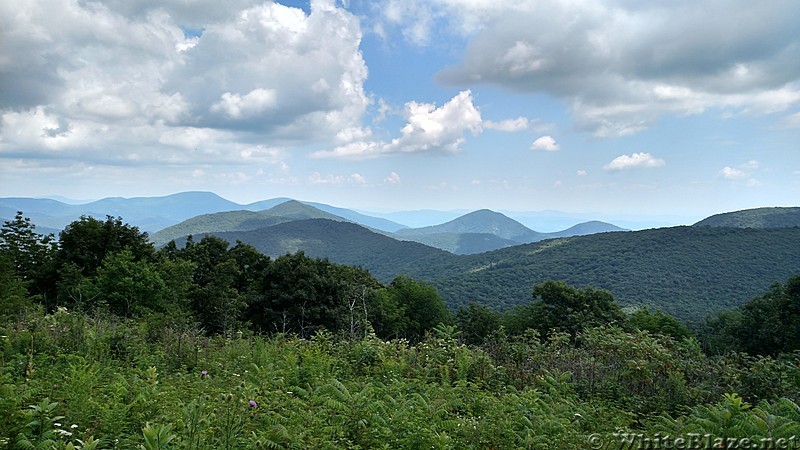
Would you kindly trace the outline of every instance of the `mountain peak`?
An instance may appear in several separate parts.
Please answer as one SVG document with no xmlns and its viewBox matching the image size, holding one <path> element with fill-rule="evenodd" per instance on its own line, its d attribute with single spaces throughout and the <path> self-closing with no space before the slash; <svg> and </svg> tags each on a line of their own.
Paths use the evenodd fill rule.
<svg viewBox="0 0 800 450">
<path fill-rule="evenodd" d="M 481 209 L 466 214 L 443 224 L 434 226 L 402 230 L 398 231 L 399 235 L 409 236 L 439 233 L 488 233 L 506 239 L 522 243 L 536 241 L 539 234 L 503 214 L 487 209 Z"/>
</svg>

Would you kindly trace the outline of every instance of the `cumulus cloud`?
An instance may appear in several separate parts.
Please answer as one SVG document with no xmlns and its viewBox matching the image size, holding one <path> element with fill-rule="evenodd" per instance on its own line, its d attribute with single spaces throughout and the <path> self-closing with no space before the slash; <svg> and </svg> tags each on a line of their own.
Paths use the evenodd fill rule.
<svg viewBox="0 0 800 450">
<path fill-rule="evenodd" d="M 384 181 L 390 184 L 396 184 L 400 183 L 401 180 L 399 175 L 395 172 L 391 172 L 387 178 Z"/>
<path fill-rule="evenodd" d="M 611 171 L 616 171 L 637 168 L 650 168 L 659 167 L 665 165 L 665 160 L 653 157 L 650 153 L 640 152 L 642 153 L 634 153 L 630 155 L 622 155 L 615 158 L 609 163 L 604 166 L 604 170 Z"/>
<path fill-rule="evenodd" d="M 465 135 L 468 131 L 476 135 L 482 131 L 482 121 L 479 110 L 474 106 L 470 90 L 461 92 L 439 108 L 433 103 L 408 102 L 405 106 L 404 116 L 407 122 L 400 131 L 400 136 L 389 141 L 357 141 L 329 150 L 324 150 L 313 153 L 312 156 L 319 158 L 335 158 L 368 159 L 392 154 L 413 153 L 436 153 L 453 154 L 458 152 L 465 141 Z"/>
<path fill-rule="evenodd" d="M 647 128 L 665 114 L 695 114 L 714 108 L 738 114 L 767 114 L 784 111 L 800 103 L 800 35 L 795 31 L 800 17 L 800 5 L 789 2 L 752 2 L 748 0 L 736 0 L 732 2 L 680 1 L 669 8 L 635 2 L 566 2 L 558 0 L 488 1 L 431 0 L 427 2 L 407 0 L 407 10 L 429 2 L 427 17 L 448 17 L 452 32 L 457 35 L 468 33 L 469 44 L 462 62 L 439 73 L 439 80 L 455 85 L 494 84 L 519 92 L 546 93 L 562 99 L 569 104 L 577 125 L 600 136 L 615 136 L 632 134 Z M 408 14 L 404 20 L 419 27 L 443 21 L 418 21 Z"/>
<path fill-rule="evenodd" d="M 484 128 L 498 131 L 509 132 L 514 132 L 527 130 L 531 125 L 531 121 L 525 117 L 517 117 L 519 118 L 503 120 L 498 122 L 488 120 L 484 121 Z"/>
<path fill-rule="evenodd" d="M 723 178 L 730 180 L 743 180 L 748 178 L 748 174 L 741 170 L 729 166 L 725 166 L 720 172 Z"/>
<path fill-rule="evenodd" d="M 754 160 L 750 160 L 736 167 L 728 166 L 723 167 L 719 172 L 719 175 L 724 179 L 732 182 L 741 183 L 749 187 L 756 187 L 761 184 L 757 179 L 753 177 L 753 171 L 759 167 L 758 161 Z"/>
<path fill-rule="evenodd" d="M 550 152 L 554 151 L 558 151 L 560 148 L 554 138 L 548 135 L 537 138 L 531 145 L 531 150 L 546 151 Z"/>
<path fill-rule="evenodd" d="M 2 153 L 19 155 L 46 164 L 54 149 L 71 149 L 59 157 L 124 164 L 191 163 L 198 154 L 222 158 L 215 161 L 247 163 L 243 151 L 264 142 L 305 144 L 331 141 L 343 130 L 358 130 L 370 100 L 364 91 L 367 68 L 360 51 L 361 33 L 359 19 L 332 0 L 312 0 L 309 13 L 273 2 L 199 0 L 188 3 L 180 1 L 112 0 L 101 2 L 63 2 L 48 0 L 32 0 L 16 5 L 0 2 L 0 101 Z"/>
<path fill-rule="evenodd" d="M 251 91 L 244 96 L 227 92 L 223 93 L 220 101 L 211 106 L 211 112 L 223 112 L 228 118 L 237 119 L 244 117 L 250 117 L 263 112 L 276 106 L 276 91 L 271 89 L 258 88 Z"/>
</svg>

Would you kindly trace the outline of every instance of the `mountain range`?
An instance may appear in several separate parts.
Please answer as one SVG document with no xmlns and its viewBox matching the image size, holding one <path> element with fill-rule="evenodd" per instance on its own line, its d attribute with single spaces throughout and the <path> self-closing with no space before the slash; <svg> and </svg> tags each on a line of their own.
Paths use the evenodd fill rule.
<svg viewBox="0 0 800 450">
<path fill-rule="evenodd" d="M 39 232 L 56 234 L 69 223 L 84 215 L 102 218 L 108 215 L 122 218 L 127 222 L 151 234 L 153 242 L 159 245 L 192 234 L 196 234 L 252 230 L 294 220 L 321 218 L 352 222 L 397 239 L 419 242 L 457 254 L 473 254 L 554 237 L 623 230 L 616 226 L 597 221 L 585 222 L 555 233 L 539 233 L 500 213 L 487 210 L 480 210 L 465 214 L 440 225 L 414 228 L 380 217 L 373 216 L 352 210 L 314 202 L 301 202 L 286 198 L 277 198 L 241 205 L 208 192 L 186 192 L 161 197 L 109 198 L 83 204 L 75 204 L 49 199 L 13 198 L 0 198 L 0 219 L 9 220 L 20 210 L 37 225 Z M 419 218 L 427 213 L 428 220 L 433 217 L 449 217 L 452 212 L 418 211 Z"/>
<path fill-rule="evenodd" d="M 164 197 L 123 199 L 111 198 L 76 206 L 50 199 L 0 198 L 0 216 L 8 221 L 19 209 L 37 225 L 37 231 L 60 228 L 84 214 L 102 218 L 106 215 L 120 216 L 127 222 L 153 232 L 149 237 L 160 246 L 174 239 L 180 247 L 190 234 L 197 241 L 211 234 L 231 242 L 242 241 L 273 257 L 299 251 L 340 264 L 364 267 L 384 283 L 403 273 L 434 285 L 453 309 L 474 301 L 502 310 L 530 301 L 531 287 L 547 278 L 610 290 L 621 304 L 628 307 L 646 306 L 670 313 L 687 322 L 700 322 L 706 315 L 739 305 L 800 271 L 800 208 L 760 208 L 714 215 L 691 225 L 628 231 L 604 222 L 587 221 L 554 233 L 540 233 L 501 213 L 484 209 L 463 214 L 437 225 L 410 228 L 396 222 L 347 209 L 280 198 L 243 205 L 236 204 L 209 193 L 185 193 Z"/>
</svg>

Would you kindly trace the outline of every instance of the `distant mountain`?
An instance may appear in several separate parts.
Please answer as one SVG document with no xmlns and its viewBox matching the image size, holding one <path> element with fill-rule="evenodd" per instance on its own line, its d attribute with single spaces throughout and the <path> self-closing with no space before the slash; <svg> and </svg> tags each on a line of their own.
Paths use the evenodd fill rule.
<svg viewBox="0 0 800 450">
<path fill-rule="evenodd" d="M 85 215 L 103 219 L 107 216 L 122 217 L 125 222 L 138 227 L 143 231 L 153 233 L 197 216 L 231 211 L 264 211 L 291 200 L 287 198 L 270 199 L 243 205 L 230 201 L 210 192 L 185 192 L 161 197 L 138 197 L 130 198 L 112 197 L 86 203 L 72 204 L 48 198 L 0 198 L 0 221 L 11 220 L 17 211 L 21 211 L 38 226 L 57 233 L 67 225 Z M 350 210 L 317 203 L 303 202 L 332 214 L 370 227 L 389 232 L 404 228 L 404 226 L 386 219 L 373 217 Z"/>
<path fill-rule="evenodd" d="M 375 276 L 384 282 L 389 282 L 399 274 L 408 273 L 422 274 L 429 277 L 435 276 L 437 269 L 446 265 L 458 257 L 450 253 L 414 242 L 399 241 L 367 229 L 354 223 L 325 219 L 309 219 L 280 223 L 272 226 L 250 230 L 208 233 L 233 243 L 238 240 L 251 245 L 263 253 L 275 257 L 288 253 L 303 251 L 309 256 L 328 259 L 335 263 L 365 267 Z M 193 235 L 195 242 L 203 238 L 206 234 Z M 185 241 L 185 237 L 175 241 L 180 248 Z"/>
<path fill-rule="evenodd" d="M 241 209 L 240 205 L 229 201 L 209 192 L 185 192 L 161 197 L 139 197 L 131 198 L 111 197 L 83 204 L 72 205 L 49 199 L 15 198 L 0 198 L 0 217 L 6 220 L 13 217 L 16 211 L 21 211 L 37 225 L 59 230 L 84 215 L 102 219 L 109 215 L 114 217 L 121 216 L 128 223 L 136 226 L 145 231 L 157 230 L 201 214 L 237 209 Z"/>
<path fill-rule="evenodd" d="M 587 235 L 608 232 L 631 231 L 627 229 L 619 227 L 615 225 L 600 221 L 589 221 L 587 222 L 580 223 L 561 231 L 549 233 L 543 233 L 547 238 L 560 237 L 566 237 Z"/>
<path fill-rule="evenodd" d="M 361 211 L 361 212 L 370 216 L 384 218 L 397 223 L 403 224 L 407 227 L 416 228 L 440 224 L 452 220 L 469 212 L 469 210 L 457 210 L 445 211 L 425 209 L 423 210 L 403 211 L 391 212 L 383 212 Z"/>
<path fill-rule="evenodd" d="M 404 225 L 384 218 L 370 216 L 348 209 L 336 207 L 325 204 L 313 202 L 302 202 L 308 205 L 359 224 L 372 228 L 388 232 L 395 232 L 401 229 L 408 228 Z"/>
<path fill-rule="evenodd" d="M 150 239 L 159 246 L 188 235 L 200 235 L 212 233 L 246 231 L 269 227 L 281 223 L 301 220 L 322 218 L 337 221 L 345 221 L 345 219 L 323 211 L 309 205 L 293 200 L 288 200 L 264 211 L 249 211 L 243 210 L 222 212 L 197 216 L 154 233 Z"/>
<path fill-rule="evenodd" d="M 262 211 L 267 210 L 276 206 L 280 204 L 294 199 L 283 197 L 263 200 L 248 204 L 244 205 L 244 207 L 238 209 L 253 211 Z"/>
<path fill-rule="evenodd" d="M 529 229 L 520 223 L 500 213 L 486 209 L 482 209 L 466 214 L 448 222 L 438 225 L 419 228 L 411 228 L 400 230 L 395 234 L 400 237 L 410 237 L 446 233 L 474 233 L 491 234 L 501 238 L 519 243 L 533 242 L 541 239 L 541 234 Z"/>
<path fill-rule="evenodd" d="M 499 249 L 511 246 L 535 242 L 554 237 L 565 237 L 615 231 L 629 231 L 614 225 L 598 221 L 591 221 L 578 224 L 561 231 L 550 233 L 541 233 L 530 229 L 503 214 L 486 209 L 469 213 L 440 225 L 417 228 L 409 228 L 396 231 L 393 236 L 400 239 L 418 242 L 458 254 L 475 254 Z"/>
<path fill-rule="evenodd" d="M 694 226 L 701 227 L 723 227 L 746 228 L 773 228 L 800 227 L 800 207 L 767 207 L 762 208 L 749 209 L 713 215 L 694 224 Z"/>
</svg>

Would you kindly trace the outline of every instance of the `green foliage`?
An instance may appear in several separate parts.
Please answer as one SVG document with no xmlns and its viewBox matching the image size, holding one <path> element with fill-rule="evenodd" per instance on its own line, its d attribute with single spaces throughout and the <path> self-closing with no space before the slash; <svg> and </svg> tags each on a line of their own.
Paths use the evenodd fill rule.
<svg viewBox="0 0 800 450">
<path fill-rule="evenodd" d="M 652 311 L 648 308 L 642 308 L 637 310 L 627 317 L 624 325 L 626 329 L 647 331 L 653 334 L 659 334 L 672 337 L 674 339 L 679 340 L 693 336 L 693 332 L 687 327 L 679 322 L 673 317 L 661 311 Z"/>
<path fill-rule="evenodd" d="M 25 285 L 24 281 L 19 277 L 14 269 L 12 258 L 7 253 L 0 251 L 0 320 L 12 318 L 21 314 L 25 309 L 31 305 Z"/>
<path fill-rule="evenodd" d="M 469 344 L 480 344 L 488 337 L 499 329 L 501 325 L 501 315 L 484 305 L 479 305 L 475 302 L 470 302 L 466 308 L 461 308 L 456 312 L 455 321 L 462 333 L 463 339 Z"/>
<path fill-rule="evenodd" d="M 172 429 L 172 425 L 153 425 L 148 423 L 142 430 L 144 441 L 140 448 L 144 450 L 164 450 L 172 448 L 170 444 L 176 437 L 176 435 L 171 433 Z"/>
<path fill-rule="evenodd" d="M 757 228 L 773 228 L 800 227 L 800 207 L 773 207 L 769 208 L 756 208 L 713 215 L 698 222 L 693 226 L 716 227 Z"/>
<path fill-rule="evenodd" d="M 448 324 L 452 322 L 452 316 L 445 306 L 444 302 L 434 287 L 405 276 L 398 276 L 387 288 L 387 294 L 401 309 L 406 320 L 399 332 L 401 336 L 414 340 L 420 339 L 426 331 L 430 330 L 440 323 Z"/>
<path fill-rule="evenodd" d="M 22 212 L 18 211 L 13 221 L 6 221 L 0 229 L 0 254 L 5 255 L 9 259 L 16 274 L 24 281 L 32 281 L 38 279 L 43 266 L 47 265 L 52 258 L 55 248 L 53 235 L 44 236 L 35 232 L 35 227 L 29 218 L 23 216 Z"/>
<path fill-rule="evenodd" d="M 702 331 L 703 338 L 709 351 L 713 353 L 721 353 L 727 351 L 738 351 L 756 355 L 774 355 L 800 350 L 800 274 L 789 278 L 785 284 L 777 283 L 767 292 L 752 299 L 734 311 L 724 312 L 708 319 Z"/>
<path fill-rule="evenodd" d="M 532 293 L 534 301 L 528 305 L 519 307 L 507 315 L 505 319 L 506 325 L 510 332 L 516 334 L 521 334 L 528 328 L 536 329 L 542 334 L 547 334 L 553 332 L 564 332 L 574 335 L 583 329 L 603 325 L 620 325 L 624 319 L 624 314 L 613 298 L 610 292 L 589 287 L 581 289 L 575 288 L 559 281 L 549 280 L 535 286 Z"/>
<path fill-rule="evenodd" d="M 404 341 L 383 341 L 372 335 L 356 339 L 320 331 L 308 340 L 283 335 L 243 337 L 212 336 L 190 342 L 197 359 L 191 366 L 171 364 L 168 346 L 176 337 L 165 329 L 152 340 L 143 335 L 140 323 L 85 316 L 63 310 L 51 315 L 29 314 L 6 330 L 0 369 L 0 441 L 36 448 L 402 448 L 584 448 L 588 434 L 620 432 L 746 432 L 761 436 L 782 436 L 798 427 L 798 406 L 780 398 L 797 391 L 796 361 L 708 359 L 695 344 L 641 331 L 629 333 L 619 328 L 592 328 L 581 331 L 574 342 L 561 332 L 540 340 L 534 331 L 514 339 L 503 338 L 501 328 L 479 348 L 464 345 L 458 328 L 444 324 L 437 326 L 416 346 Z M 124 336 L 125 352 L 103 351 L 117 336 Z M 736 392 L 749 391 L 741 402 L 732 397 L 714 405 L 724 392 Z M 778 374 L 786 380 L 782 390 L 764 391 L 763 386 L 774 385 Z M 29 361 L 30 370 L 20 371 L 19 361 Z M 753 400 L 758 385 L 764 398 Z"/>
<path fill-rule="evenodd" d="M 140 232 L 138 228 L 124 223 L 121 218 L 114 218 L 108 215 L 105 221 L 101 221 L 92 217 L 82 216 L 80 220 L 70 223 L 59 235 L 59 248 L 57 256 L 60 266 L 71 262 L 78 267 L 83 275 L 94 276 L 102 263 L 108 255 L 128 249 L 135 261 L 148 260 L 152 258 L 154 254 L 153 246 L 149 243 L 147 233 Z"/>
<path fill-rule="evenodd" d="M 110 254 L 106 257 L 97 272 L 96 285 L 100 300 L 106 304 L 112 313 L 125 317 L 159 311 L 163 312 L 165 308 L 164 300 L 167 295 L 167 287 L 155 265 L 143 260 L 135 261 L 133 253 L 126 248 L 118 252 Z"/>
<path fill-rule="evenodd" d="M 707 315 L 734 308 L 768 289 L 773 284 L 794 275 L 800 265 L 800 228 L 744 229 L 701 227 L 673 227 L 630 232 L 608 233 L 548 240 L 475 255 L 456 256 L 432 264 L 429 260 L 414 267 L 402 267 L 402 273 L 428 282 L 437 288 L 450 308 L 455 309 L 474 301 L 501 312 L 527 302 L 530 287 L 548 280 L 561 280 L 571 285 L 593 287 L 610 291 L 622 307 L 647 307 L 667 313 L 686 323 L 700 324 Z M 372 265 L 361 263 L 371 270 Z"/>
</svg>

